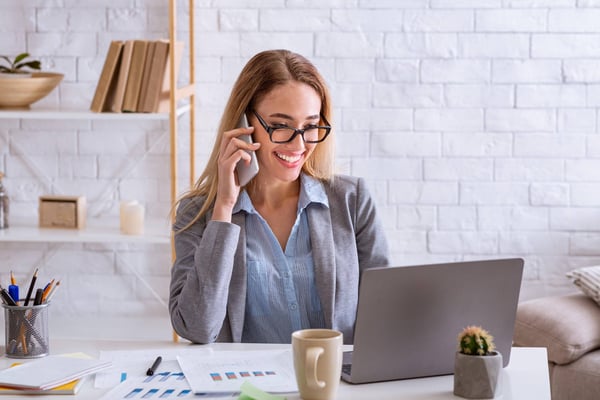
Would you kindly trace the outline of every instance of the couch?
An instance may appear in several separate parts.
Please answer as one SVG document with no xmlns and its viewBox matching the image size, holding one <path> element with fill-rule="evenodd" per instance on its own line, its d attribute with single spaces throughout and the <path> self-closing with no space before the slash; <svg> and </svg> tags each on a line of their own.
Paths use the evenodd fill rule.
<svg viewBox="0 0 600 400">
<path fill-rule="evenodd" d="M 518 305 L 513 345 L 525 347 L 547 347 L 552 400 L 600 400 L 600 307 L 591 297 L 578 293 L 569 295 L 546 297 L 522 302 Z"/>
</svg>

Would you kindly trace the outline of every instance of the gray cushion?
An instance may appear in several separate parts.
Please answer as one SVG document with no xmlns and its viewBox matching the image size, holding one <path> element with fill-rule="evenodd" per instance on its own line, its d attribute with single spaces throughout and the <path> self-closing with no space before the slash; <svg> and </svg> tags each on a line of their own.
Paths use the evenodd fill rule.
<svg viewBox="0 0 600 400">
<path fill-rule="evenodd" d="M 551 387 L 553 400 L 566 400 L 570 399 L 583 400 L 596 400 L 600 399 L 600 351 L 595 351 L 585 355 L 572 363 L 554 368 L 551 373 Z"/>
<path fill-rule="evenodd" d="M 593 349 L 600 348 L 600 307 L 588 297 L 582 294 L 572 294 L 574 295 L 548 297 L 531 300 L 519 303 L 515 325 L 514 344 L 518 346 L 537 347 L 547 347 L 549 361 L 559 364 L 565 364 L 576 360 Z"/>
</svg>

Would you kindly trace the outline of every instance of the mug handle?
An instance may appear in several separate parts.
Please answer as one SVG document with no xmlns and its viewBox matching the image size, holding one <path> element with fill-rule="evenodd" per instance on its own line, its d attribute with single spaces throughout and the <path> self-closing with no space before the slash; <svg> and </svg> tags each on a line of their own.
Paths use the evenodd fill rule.
<svg viewBox="0 0 600 400">
<path fill-rule="evenodd" d="M 314 390 L 321 389 L 325 388 L 326 382 L 318 380 L 317 375 L 317 365 L 319 357 L 323 354 L 324 350 L 322 347 L 309 347 L 306 352 L 305 372 L 306 382 L 308 387 Z"/>
</svg>

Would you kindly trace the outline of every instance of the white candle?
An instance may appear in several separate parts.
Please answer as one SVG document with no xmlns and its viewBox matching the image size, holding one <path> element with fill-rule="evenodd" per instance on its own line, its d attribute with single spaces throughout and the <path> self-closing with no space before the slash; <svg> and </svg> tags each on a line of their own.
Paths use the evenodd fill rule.
<svg viewBox="0 0 600 400">
<path fill-rule="evenodd" d="M 144 206 L 134 200 L 132 201 L 124 201 L 120 203 L 120 229 L 123 234 L 132 235 L 141 235 L 144 231 Z"/>
</svg>

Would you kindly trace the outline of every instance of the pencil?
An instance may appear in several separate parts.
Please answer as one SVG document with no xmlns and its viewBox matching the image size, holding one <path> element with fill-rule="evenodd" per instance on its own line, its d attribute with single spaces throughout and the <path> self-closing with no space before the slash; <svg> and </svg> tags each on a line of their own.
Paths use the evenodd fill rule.
<svg viewBox="0 0 600 400">
<path fill-rule="evenodd" d="M 52 279 L 46 286 L 43 290 L 42 303 L 45 302 L 46 299 L 53 287 L 55 280 L 56 279 Z"/>
<path fill-rule="evenodd" d="M 45 302 L 50 302 L 50 301 L 53 297 L 56 291 L 60 285 L 61 281 L 59 280 L 58 280 L 47 296 L 45 300 L 47 301 Z"/>
<path fill-rule="evenodd" d="M 28 350 L 27 345 L 25 334 L 25 328 L 24 323 L 21 327 L 20 339 L 22 347 L 23 353 L 23 354 L 27 355 L 28 354 Z"/>
<path fill-rule="evenodd" d="M 13 271 L 11 269 L 10 274 L 11 285 L 16 285 L 16 279 L 15 279 Z"/>
<path fill-rule="evenodd" d="M 24 306 L 28 306 L 32 294 L 34 289 L 37 278 L 38 272 L 38 268 L 36 268 L 36 269 L 33 276 L 32 277 L 30 285 L 28 289 L 27 295 L 25 301 Z"/>
</svg>

